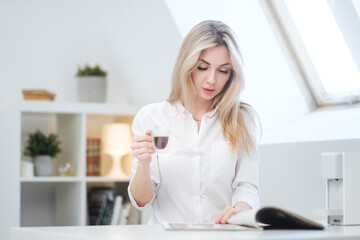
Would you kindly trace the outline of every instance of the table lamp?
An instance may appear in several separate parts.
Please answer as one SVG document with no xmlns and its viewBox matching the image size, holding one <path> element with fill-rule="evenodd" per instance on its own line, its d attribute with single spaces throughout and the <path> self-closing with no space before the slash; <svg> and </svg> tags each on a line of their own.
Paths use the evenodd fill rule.
<svg viewBox="0 0 360 240">
<path fill-rule="evenodd" d="M 107 177 L 128 177 L 124 172 L 121 166 L 121 158 L 130 152 L 130 148 L 131 142 L 132 137 L 129 125 L 122 123 L 111 123 L 109 124 L 105 124 L 102 129 L 102 150 L 103 154 L 107 154 L 111 156 L 112 164 L 109 172 L 104 175 Z"/>
</svg>

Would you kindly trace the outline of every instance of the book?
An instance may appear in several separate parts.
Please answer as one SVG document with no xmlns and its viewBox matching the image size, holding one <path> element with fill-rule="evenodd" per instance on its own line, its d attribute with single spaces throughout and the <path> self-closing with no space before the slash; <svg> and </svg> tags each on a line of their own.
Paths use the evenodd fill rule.
<svg viewBox="0 0 360 240">
<path fill-rule="evenodd" d="M 121 195 L 117 195 L 115 198 L 115 201 L 113 210 L 112 217 L 110 225 L 118 225 L 120 220 L 120 216 L 122 207 L 123 197 Z"/>
<path fill-rule="evenodd" d="M 104 187 L 94 187 L 89 190 L 88 197 L 88 205 L 89 221 L 89 225 L 105 225 L 110 224 L 111 219 L 113 210 L 114 200 L 114 188 Z"/>
<path fill-rule="evenodd" d="M 53 101 L 56 95 L 55 94 L 50 92 L 46 90 L 23 90 L 22 92 L 25 100 L 42 100 Z"/>
<path fill-rule="evenodd" d="M 130 208 L 128 217 L 127 221 L 127 225 L 136 225 L 141 223 L 141 211 L 137 209 L 131 205 Z"/>
<path fill-rule="evenodd" d="M 323 225 L 317 222 L 295 213 L 278 207 L 270 206 L 266 206 L 258 209 L 250 210 L 238 213 L 234 215 L 228 220 L 228 224 L 215 224 L 207 223 L 203 224 L 183 223 L 162 223 L 163 227 L 168 230 L 256 230 L 279 229 L 290 229 L 297 230 L 295 229 L 312 230 L 320 230 L 325 229 Z"/>
<path fill-rule="evenodd" d="M 268 206 L 253 210 L 245 211 L 234 215 L 229 219 L 228 224 L 237 224 L 260 229 L 301 229 L 316 230 L 320 230 L 325 229 L 323 225 L 317 222 L 293 212 L 278 207 L 272 206 Z"/>
<path fill-rule="evenodd" d="M 105 207 L 101 217 L 100 224 L 101 225 L 109 225 L 111 224 L 113 211 L 114 205 L 114 200 L 112 199 L 107 198 L 106 201 Z"/>
<path fill-rule="evenodd" d="M 99 176 L 100 174 L 100 165 L 101 151 L 100 147 L 101 143 L 99 138 L 87 138 L 86 153 L 86 159 L 87 163 L 86 168 L 87 176 Z"/>
<path fill-rule="evenodd" d="M 117 224 L 122 225 L 126 225 L 128 223 L 128 219 L 131 207 L 132 207 L 132 204 L 129 202 L 125 202 L 122 207 L 121 212 L 121 214 L 119 218 L 119 223 Z"/>
</svg>

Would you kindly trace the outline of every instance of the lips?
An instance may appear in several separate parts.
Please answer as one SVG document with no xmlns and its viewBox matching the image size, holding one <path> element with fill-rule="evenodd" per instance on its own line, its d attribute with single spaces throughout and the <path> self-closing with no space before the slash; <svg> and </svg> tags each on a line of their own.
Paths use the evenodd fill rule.
<svg viewBox="0 0 360 240">
<path fill-rule="evenodd" d="M 205 88 L 203 88 L 203 91 L 207 94 L 211 94 L 215 92 L 215 89 Z"/>
</svg>

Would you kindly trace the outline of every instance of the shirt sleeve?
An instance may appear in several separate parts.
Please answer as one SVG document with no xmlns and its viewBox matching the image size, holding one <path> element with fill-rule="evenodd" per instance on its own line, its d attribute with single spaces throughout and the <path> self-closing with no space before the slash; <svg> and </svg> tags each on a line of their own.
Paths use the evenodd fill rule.
<svg viewBox="0 0 360 240">
<path fill-rule="evenodd" d="M 254 138 L 255 150 L 250 154 L 241 154 L 237 161 L 235 178 L 233 182 L 233 188 L 232 207 L 239 201 L 243 201 L 249 204 L 252 209 L 255 209 L 259 207 L 259 163 L 258 144 L 260 140 L 261 136 L 261 130 L 258 123 L 248 121 L 249 126 L 252 130 L 251 133 Z"/>
<path fill-rule="evenodd" d="M 232 206 L 234 206 L 237 202 L 241 201 L 245 202 L 250 205 L 251 208 L 254 209 L 259 207 L 259 196 L 258 192 L 259 180 L 259 164 L 258 153 L 254 152 L 251 156 L 241 156 L 238 160 L 236 166 L 236 173 L 235 178 L 233 182 L 233 189 Z"/>
<path fill-rule="evenodd" d="M 156 172 L 154 172 L 154 167 L 153 165 L 157 163 L 154 160 L 150 165 L 150 170 L 151 182 L 153 190 L 153 196 L 151 200 L 143 207 L 138 206 L 137 202 L 136 202 L 131 193 L 131 183 L 136 172 L 138 164 L 138 160 L 136 157 L 132 156 L 132 174 L 128 187 L 128 192 L 129 198 L 132 204 L 136 209 L 143 210 L 150 206 L 152 203 L 157 194 L 158 189 L 160 185 L 159 179 L 156 176 Z M 143 108 L 139 110 L 139 111 L 136 115 L 133 121 L 132 125 L 132 129 L 134 136 L 140 135 L 144 135 L 145 134 L 147 130 L 149 130 L 153 129 L 151 118 L 147 117 L 146 110 L 147 109 Z"/>
</svg>

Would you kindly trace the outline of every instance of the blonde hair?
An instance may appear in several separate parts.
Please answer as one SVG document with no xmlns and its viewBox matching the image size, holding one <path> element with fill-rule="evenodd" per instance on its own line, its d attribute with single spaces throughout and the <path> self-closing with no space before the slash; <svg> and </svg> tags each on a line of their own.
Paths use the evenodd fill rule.
<svg viewBox="0 0 360 240">
<path fill-rule="evenodd" d="M 214 99 L 212 108 L 218 107 L 222 130 L 224 138 L 231 143 L 232 151 L 239 155 L 244 151 L 249 155 L 251 152 L 256 151 L 256 147 L 254 131 L 256 113 L 250 105 L 238 102 L 238 97 L 241 91 L 244 87 L 243 60 L 233 32 L 227 25 L 219 21 L 208 20 L 200 23 L 193 28 L 187 35 L 184 40 L 175 64 L 172 77 L 172 85 L 170 95 L 168 100 L 170 103 L 181 102 L 187 110 L 191 111 L 196 97 L 195 89 L 192 81 L 191 74 L 196 68 L 199 57 L 203 50 L 215 46 L 224 46 L 229 50 L 231 65 L 231 72 L 230 77 L 223 89 Z"/>
</svg>

